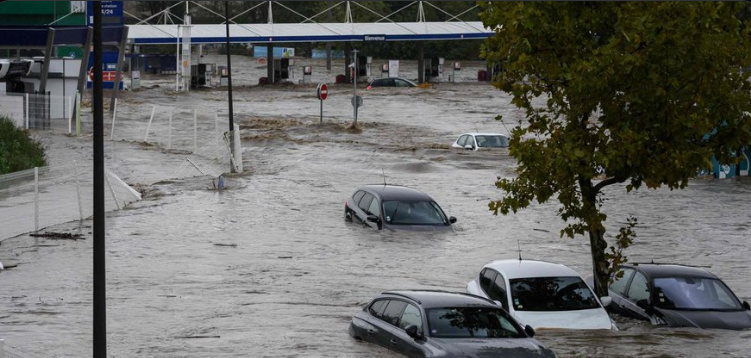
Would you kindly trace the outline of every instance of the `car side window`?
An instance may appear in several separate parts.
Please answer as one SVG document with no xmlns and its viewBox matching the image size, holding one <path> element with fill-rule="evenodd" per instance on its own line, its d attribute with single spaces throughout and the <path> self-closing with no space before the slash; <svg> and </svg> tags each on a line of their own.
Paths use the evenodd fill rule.
<svg viewBox="0 0 751 358">
<path fill-rule="evenodd" d="M 463 147 L 465 144 L 467 135 L 463 135 L 458 138 L 457 143 L 458 145 Z"/>
<path fill-rule="evenodd" d="M 476 148 L 474 136 L 470 135 L 469 135 L 467 139 L 467 143 L 465 144 L 468 144 L 472 146 L 472 148 Z"/>
<path fill-rule="evenodd" d="M 649 300 L 649 296 L 648 283 L 647 278 L 642 274 L 637 272 L 635 274 L 628 291 L 628 299 L 635 302 L 639 300 L 645 299 Z"/>
<path fill-rule="evenodd" d="M 376 317 L 381 318 L 383 314 L 383 311 L 388 301 L 389 300 L 378 300 L 371 304 L 371 305 L 368 309 L 371 315 Z"/>
<path fill-rule="evenodd" d="M 626 286 L 629 281 L 633 275 L 635 271 L 633 269 L 625 268 L 623 270 L 623 275 L 619 278 L 614 278 L 614 282 L 609 286 L 610 289 L 617 293 L 621 295 L 625 295 Z"/>
<path fill-rule="evenodd" d="M 367 212 L 374 197 L 371 193 L 366 193 L 361 200 L 360 200 L 358 205 L 360 209 Z"/>
<path fill-rule="evenodd" d="M 485 293 L 489 296 L 490 295 L 491 287 L 498 273 L 493 270 L 485 268 L 481 273 L 480 278 L 480 286 Z"/>
<path fill-rule="evenodd" d="M 397 87 L 409 87 L 409 85 L 406 81 L 399 79 L 395 79 L 395 83 Z"/>
<path fill-rule="evenodd" d="M 504 277 L 499 273 L 498 273 L 491 288 L 491 299 L 501 302 L 503 308 L 508 310 L 508 299 L 506 286 Z"/>
<path fill-rule="evenodd" d="M 374 215 L 377 217 L 380 217 L 380 209 L 379 204 L 377 199 L 373 199 L 367 211 L 369 214 Z"/>
<path fill-rule="evenodd" d="M 390 324 L 395 326 L 399 326 L 399 320 L 402 315 L 402 313 L 407 305 L 407 303 L 403 301 L 397 300 L 390 300 L 381 318 L 384 321 Z"/>
<path fill-rule="evenodd" d="M 399 327 L 403 329 L 411 325 L 415 325 L 418 332 L 422 332 L 422 319 L 420 311 L 417 307 L 411 304 L 407 304 L 403 312 L 399 323 Z"/>
<path fill-rule="evenodd" d="M 353 204 L 356 206 L 365 194 L 365 192 L 361 190 L 359 191 L 357 191 L 353 196 Z"/>
</svg>

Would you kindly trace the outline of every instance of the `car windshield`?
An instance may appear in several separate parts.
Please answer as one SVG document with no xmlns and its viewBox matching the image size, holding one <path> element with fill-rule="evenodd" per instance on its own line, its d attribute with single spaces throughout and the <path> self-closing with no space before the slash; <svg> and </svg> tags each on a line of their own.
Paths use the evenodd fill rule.
<svg viewBox="0 0 751 358">
<path fill-rule="evenodd" d="M 440 208 L 437 203 L 430 201 L 384 201 L 383 206 L 386 223 L 393 225 L 439 225 L 446 224 L 447 220 L 444 213 Z"/>
<path fill-rule="evenodd" d="M 653 282 L 655 296 L 654 301 L 657 307 L 672 309 L 705 310 L 742 310 L 741 304 L 732 292 L 719 279 L 706 278 L 684 277 L 671 277 L 669 278 L 655 278 Z"/>
<path fill-rule="evenodd" d="M 501 309 L 486 307 L 461 307 L 457 308 L 436 308 L 427 310 L 427 312 L 430 336 L 440 338 L 522 338 L 527 336 L 522 333 L 522 329 L 508 317 L 506 312 Z"/>
<path fill-rule="evenodd" d="M 477 141 L 478 147 L 501 148 L 510 146 L 509 145 L 507 137 L 498 135 L 476 135 L 476 139 Z"/>
<path fill-rule="evenodd" d="M 518 311 L 561 311 L 580 310 L 598 308 L 599 304 L 590 288 L 584 283 L 580 277 L 538 277 L 534 278 L 510 279 L 510 284 L 513 308 Z"/>
</svg>

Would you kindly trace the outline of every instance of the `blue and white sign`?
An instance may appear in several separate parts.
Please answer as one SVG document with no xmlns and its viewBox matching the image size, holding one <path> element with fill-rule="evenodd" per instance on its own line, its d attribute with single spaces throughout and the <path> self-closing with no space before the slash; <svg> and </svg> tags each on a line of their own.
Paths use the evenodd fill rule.
<svg viewBox="0 0 751 358">
<path fill-rule="evenodd" d="M 101 1 L 102 13 L 102 25 L 123 25 L 123 1 Z M 93 1 L 87 1 L 87 25 L 91 26 L 93 23 Z"/>
</svg>

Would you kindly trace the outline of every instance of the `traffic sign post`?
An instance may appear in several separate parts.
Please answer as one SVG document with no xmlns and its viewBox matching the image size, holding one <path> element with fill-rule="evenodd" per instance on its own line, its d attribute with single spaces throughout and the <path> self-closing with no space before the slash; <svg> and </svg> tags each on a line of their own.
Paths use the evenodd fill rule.
<svg viewBox="0 0 751 358">
<path fill-rule="evenodd" d="M 320 102 L 320 124 L 322 124 L 323 112 L 323 101 L 327 98 L 328 94 L 327 84 L 319 84 L 317 87 L 317 96 Z"/>
</svg>

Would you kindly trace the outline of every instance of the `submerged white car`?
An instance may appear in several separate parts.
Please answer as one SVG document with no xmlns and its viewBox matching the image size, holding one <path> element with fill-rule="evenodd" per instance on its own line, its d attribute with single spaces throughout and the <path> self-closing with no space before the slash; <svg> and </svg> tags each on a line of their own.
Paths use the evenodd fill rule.
<svg viewBox="0 0 751 358">
<path fill-rule="evenodd" d="M 456 141 L 452 144 L 452 148 L 463 148 L 469 150 L 474 150 L 474 151 L 482 149 L 499 148 L 507 148 L 509 145 L 509 139 L 506 135 L 498 133 L 464 133 L 459 136 Z"/>
<path fill-rule="evenodd" d="M 468 283 L 467 291 L 472 294 L 491 299 L 508 311 L 511 315 L 523 325 L 529 325 L 535 329 L 618 329 L 604 308 L 612 301 L 610 297 L 602 297 L 598 299 L 593 291 L 576 271 L 564 265 L 532 260 L 498 260 L 485 265 L 476 278 Z"/>
</svg>

